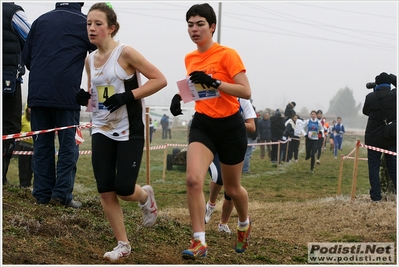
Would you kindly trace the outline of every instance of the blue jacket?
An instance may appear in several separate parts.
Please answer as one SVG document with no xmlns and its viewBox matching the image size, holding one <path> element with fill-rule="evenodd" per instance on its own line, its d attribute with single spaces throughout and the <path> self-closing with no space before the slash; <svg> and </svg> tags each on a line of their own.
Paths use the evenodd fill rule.
<svg viewBox="0 0 399 267">
<path fill-rule="evenodd" d="M 79 91 L 80 87 L 85 59 L 89 51 L 97 49 L 89 40 L 86 28 L 87 22 L 86 16 L 81 11 L 81 5 L 78 3 L 64 3 L 60 2 L 56 4 L 55 9 L 44 14 L 37 18 L 33 23 L 22 52 L 22 58 L 26 66 L 30 71 L 29 76 L 28 103 L 28 107 L 47 107 L 65 109 L 80 110 L 81 106 L 76 103 L 75 94 Z"/>
</svg>

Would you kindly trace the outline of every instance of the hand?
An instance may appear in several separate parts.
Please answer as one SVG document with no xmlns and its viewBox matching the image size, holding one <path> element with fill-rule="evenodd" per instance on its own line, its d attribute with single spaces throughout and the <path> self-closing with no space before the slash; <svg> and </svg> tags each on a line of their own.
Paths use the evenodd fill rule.
<svg viewBox="0 0 399 267">
<path fill-rule="evenodd" d="M 171 101 L 170 110 L 174 117 L 175 116 L 181 115 L 183 114 L 181 109 L 181 105 L 180 100 L 181 102 L 181 96 L 179 94 L 175 94 Z"/>
<path fill-rule="evenodd" d="M 204 84 L 205 85 L 208 87 L 212 87 L 216 89 L 217 89 L 220 84 L 220 82 L 218 83 L 216 79 L 214 79 L 210 76 L 205 73 L 206 72 L 200 71 L 195 71 L 191 73 L 190 74 L 190 80 L 194 83 L 203 85 L 202 86 L 204 90 L 205 88 Z"/>
<path fill-rule="evenodd" d="M 115 94 L 110 97 L 103 103 L 111 113 L 113 112 L 122 106 L 129 103 L 133 102 L 136 99 L 131 91 L 127 91 L 127 92 Z"/>
<path fill-rule="evenodd" d="M 82 106 L 87 106 L 89 100 L 91 96 L 89 92 L 87 92 L 83 89 L 81 89 L 76 93 L 75 98 L 77 103 Z"/>
</svg>

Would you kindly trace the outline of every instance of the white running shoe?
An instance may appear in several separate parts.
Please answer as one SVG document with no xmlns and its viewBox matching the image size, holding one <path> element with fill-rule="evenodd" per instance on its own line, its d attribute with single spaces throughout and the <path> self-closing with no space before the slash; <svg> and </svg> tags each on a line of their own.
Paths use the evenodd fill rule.
<svg viewBox="0 0 399 267">
<path fill-rule="evenodd" d="M 209 200 L 206 205 L 205 221 L 205 223 L 206 225 L 209 221 L 214 211 L 215 207 L 216 206 L 212 206 L 209 204 Z"/>
<path fill-rule="evenodd" d="M 219 232 L 225 232 L 229 234 L 231 234 L 231 230 L 229 228 L 228 224 L 222 224 L 220 223 L 219 222 L 218 227 Z"/>
<path fill-rule="evenodd" d="M 146 227 L 150 227 L 154 225 L 156 221 L 158 213 L 157 207 L 154 195 L 153 189 L 150 185 L 146 185 L 141 188 L 144 190 L 148 193 L 148 197 L 146 203 L 143 205 L 139 203 L 138 205 L 141 209 L 143 216 L 143 225 Z"/>
<path fill-rule="evenodd" d="M 130 255 L 131 251 L 131 246 L 127 243 L 122 241 L 118 241 L 118 246 L 113 249 L 113 251 L 107 252 L 105 253 L 103 257 L 108 260 L 111 261 L 115 261 L 123 257 L 126 257 Z"/>
</svg>

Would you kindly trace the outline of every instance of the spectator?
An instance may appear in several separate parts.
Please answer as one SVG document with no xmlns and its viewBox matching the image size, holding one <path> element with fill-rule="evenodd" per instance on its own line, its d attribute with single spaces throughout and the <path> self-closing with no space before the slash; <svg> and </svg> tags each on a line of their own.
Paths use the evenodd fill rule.
<svg viewBox="0 0 399 267">
<path fill-rule="evenodd" d="M 87 30 L 91 42 L 99 48 L 87 57 L 85 66 L 88 78 L 88 88 L 91 88 L 91 99 L 96 98 L 98 103 L 93 109 L 93 113 L 92 158 L 93 171 L 96 179 L 98 192 L 100 196 L 101 204 L 118 244 L 113 250 L 105 253 L 103 257 L 110 261 L 115 261 L 130 254 L 131 248 L 125 228 L 123 211 L 119 201 L 137 202 L 142 211 L 144 227 L 150 227 L 155 224 L 158 212 L 153 189 L 150 185 L 140 186 L 136 183 L 140 168 L 144 145 L 144 123 L 143 119 L 145 112 L 144 98 L 153 94 L 165 87 L 167 82 L 163 74 L 137 51 L 133 47 L 113 40 L 120 27 L 115 11 L 106 3 L 97 3 L 90 7 L 87 18 Z M 86 105 L 90 96 L 88 92 L 83 91 L 78 93 L 79 104 Z M 146 84 L 141 85 L 139 75 L 143 75 L 147 80 Z M 107 89 L 102 85 L 107 84 Z"/>
<path fill-rule="evenodd" d="M 161 119 L 160 122 L 162 129 L 162 139 L 167 139 L 168 132 L 169 120 L 169 116 L 168 116 L 165 114 L 164 114 Z"/>
<path fill-rule="evenodd" d="M 221 172 L 230 178 L 223 182 L 226 192 L 232 199 L 238 215 L 237 232 L 237 238 L 235 244 L 235 251 L 240 254 L 247 249 L 250 236 L 251 222 L 248 212 L 248 193 L 241 184 L 242 168 L 247 144 L 245 124 L 239 111 L 239 105 L 237 98 L 250 99 L 251 91 L 245 68 L 239 55 L 235 50 L 217 43 L 213 41 L 213 35 L 216 29 L 216 15 L 213 9 L 209 4 L 194 4 L 186 13 L 186 18 L 190 39 L 196 44 L 197 49 L 189 53 L 185 57 L 186 72 L 189 82 L 219 92 L 221 96 L 212 98 L 195 101 L 195 112 L 189 136 L 189 144 L 187 150 L 187 197 L 193 233 L 190 247 L 182 252 L 183 259 L 205 258 L 208 250 L 205 238 L 205 199 L 203 189 L 207 170 L 217 152 L 221 163 Z M 182 114 L 181 103 L 182 98 L 179 94 L 175 94 L 172 99 L 170 107 L 171 113 L 175 116 Z"/>
<path fill-rule="evenodd" d="M 33 173 L 32 168 L 32 154 L 27 154 L 25 155 L 19 155 L 18 159 L 19 181 L 21 188 L 29 188 L 32 184 Z M 30 110 L 26 103 L 24 114 L 22 115 L 21 122 L 22 127 L 21 132 L 31 132 L 30 119 Z M 20 151 L 26 151 L 29 153 L 33 152 L 33 138 L 34 137 L 22 140 L 19 143 Z"/>
<path fill-rule="evenodd" d="M 298 162 L 298 157 L 300 141 L 300 137 L 302 136 L 306 136 L 306 133 L 303 128 L 304 122 L 298 115 L 294 115 L 298 117 L 295 123 L 296 125 L 294 133 L 294 137 L 292 141 L 290 142 L 293 142 L 293 155 L 295 162 Z"/>
<path fill-rule="evenodd" d="M 3 45 L 2 49 L 3 57 L 2 63 L 3 71 L 2 119 L 3 117 L 2 134 L 5 135 L 19 133 L 21 130 L 22 105 L 21 84 L 23 81 L 22 77 L 25 73 L 25 67 L 21 60 L 21 53 L 31 26 L 22 7 L 11 2 L 2 2 L 3 14 Z M 3 169 L 3 185 L 8 184 L 7 174 L 10 162 L 15 146 L 15 139 L 3 140 L 2 148 L 3 152 L 2 171 Z"/>
<path fill-rule="evenodd" d="M 250 165 L 250 160 L 252 156 L 252 153 L 254 149 L 254 146 L 250 145 L 251 144 L 255 143 L 258 136 L 258 131 L 257 127 L 258 123 L 258 119 L 256 115 L 256 111 L 254 106 L 252 105 L 252 101 L 250 101 L 251 106 L 254 112 L 253 113 L 249 113 L 249 111 L 241 111 L 242 114 L 252 114 L 250 115 L 254 117 L 244 118 L 247 125 L 247 119 L 251 118 L 251 122 L 253 118 L 254 124 L 254 128 L 256 129 L 252 129 L 252 127 L 248 128 L 247 126 L 247 146 L 246 153 L 244 159 L 243 167 L 242 172 L 245 173 L 249 173 Z M 240 105 L 240 110 L 244 107 L 248 106 L 247 105 Z M 241 104 L 241 98 L 238 100 Z"/>
<path fill-rule="evenodd" d="M 269 112 L 265 112 L 263 115 L 262 119 L 259 120 L 258 125 L 259 138 L 258 142 L 260 143 L 264 143 L 271 142 L 271 131 L 270 116 Z M 271 147 L 270 143 L 265 145 L 260 145 L 260 158 L 264 160 L 265 154 L 265 146 L 266 148 L 269 159 L 271 158 Z"/>
<path fill-rule="evenodd" d="M 153 123 L 154 125 L 154 133 L 155 133 L 159 126 L 159 123 L 155 118 Z"/>
<path fill-rule="evenodd" d="M 309 158 L 311 159 L 310 168 L 310 173 L 314 175 L 315 155 L 317 150 L 318 140 L 318 134 L 321 130 L 324 135 L 324 133 L 323 128 L 320 121 L 317 118 L 316 111 L 312 110 L 310 114 L 311 118 L 305 121 L 303 128 L 306 132 L 305 146 L 306 148 L 306 155 L 305 159 L 308 160 Z"/>
<path fill-rule="evenodd" d="M 295 136 L 296 130 L 296 122 L 298 118 L 299 117 L 295 114 L 289 119 L 285 122 L 286 129 L 285 130 L 286 135 L 290 140 L 288 143 L 289 146 L 288 151 L 287 161 L 291 161 L 293 160 L 297 161 L 298 159 L 299 140 L 299 136 Z"/>
<path fill-rule="evenodd" d="M 337 158 L 338 149 L 342 151 L 343 135 L 345 132 L 345 128 L 341 121 L 342 121 L 341 117 L 337 117 L 337 122 L 334 126 L 333 128 L 334 136 L 334 155 L 336 160 Z"/>
<path fill-rule="evenodd" d="M 279 109 L 276 109 L 275 114 L 270 118 L 271 130 L 271 138 L 273 143 L 276 143 L 282 141 L 283 134 L 285 129 L 284 120 L 284 119 L 281 115 Z M 278 151 L 279 147 L 278 144 L 272 144 L 271 153 L 271 162 L 274 163 L 279 163 L 278 155 Z"/>
<path fill-rule="evenodd" d="M 28 106 L 31 110 L 31 123 L 32 131 L 78 125 L 80 117 L 80 106 L 76 103 L 75 96 L 80 87 L 85 58 L 88 52 L 96 48 L 89 41 L 86 29 L 86 16 L 80 11 L 83 4 L 76 2 L 72 3 L 58 2 L 53 10 L 38 17 L 33 23 L 24 48 L 22 52 L 23 60 L 30 72 L 29 77 Z M 32 162 L 32 166 L 34 174 L 33 194 L 37 204 L 46 204 L 50 202 L 68 207 L 77 208 L 81 207 L 81 203 L 74 200 L 72 195 L 77 167 L 76 166 L 79 155 L 79 148 L 75 140 L 76 128 L 69 128 L 58 132 L 59 147 L 58 154 L 58 162 L 55 158 L 54 131 L 38 135 L 34 140 L 34 152 Z"/>
<path fill-rule="evenodd" d="M 366 96 L 362 112 L 364 115 L 368 116 L 368 120 L 365 132 L 365 144 L 371 146 L 390 151 L 397 152 L 397 142 L 396 138 L 390 138 L 384 137 L 385 119 L 389 122 L 397 119 L 397 105 L 396 82 L 396 76 L 392 74 L 389 75 L 384 72 L 375 77 L 375 86 L 374 91 L 370 93 Z M 380 170 L 381 156 L 383 152 L 371 149 L 368 149 L 368 165 L 370 188 L 370 197 L 372 201 L 381 201 L 382 199 L 380 183 Z M 396 182 L 397 174 L 396 168 L 397 160 L 397 156 L 385 153 L 386 166 L 390 177 L 393 183 L 396 192 L 397 180 Z M 396 87 L 391 90 L 391 82 Z"/>
<path fill-rule="evenodd" d="M 154 125 L 152 121 L 152 119 L 150 116 L 149 121 L 149 131 L 150 143 L 152 143 L 153 133 L 155 132 Z"/>
<path fill-rule="evenodd" d="M 296 105 L 296 103 L 292 101 L 287 104 L 284 112 L 285 120 L 291 119 L 293 115 L 297 114 L 296 113 L 294 109 Z"/>
</svg>

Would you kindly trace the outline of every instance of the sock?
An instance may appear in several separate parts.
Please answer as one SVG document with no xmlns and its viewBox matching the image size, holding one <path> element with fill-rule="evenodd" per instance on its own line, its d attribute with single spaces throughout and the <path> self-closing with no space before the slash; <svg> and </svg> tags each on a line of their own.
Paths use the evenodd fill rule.
<svg viewBox="0 0 399 267">
<path fill-rule="evenodd" d="M 246 218 L 248 219 L 244 222 L 240 222 L 238 219 L 238 229 L 241 230 L 245 230 L 245 229 L 249 223 L 249 218 Z"/>
<path fill-rule="evenodd" d="M 202 244 L 206 244 L 205 239 L 205 232 L 195 232 L 193 235 L 194 239 L 198 239 L 200 240 Z"/>
<path fill-rule="evenodd" d="M 213 209 L 216 205 L 216 203 L 211 203 L 209 200 L 208 202 L 209 206 L 213 207 Z"/>
</svg>

